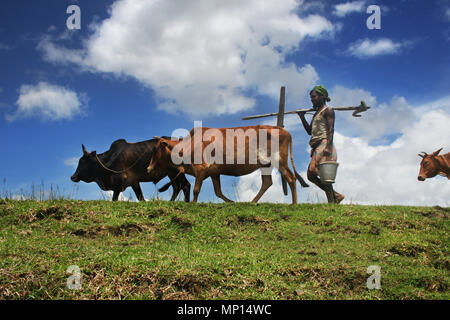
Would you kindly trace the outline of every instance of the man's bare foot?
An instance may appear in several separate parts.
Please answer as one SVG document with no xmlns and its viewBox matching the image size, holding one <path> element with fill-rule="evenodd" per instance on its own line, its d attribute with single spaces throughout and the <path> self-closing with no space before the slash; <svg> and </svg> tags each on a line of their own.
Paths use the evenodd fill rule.
<svg viewBox="0 0 450 320">
<path fill-rule="evenodd" d="M 344 195 L 340 194 L 336 192 L 334 192 L 335 202 L 337 204 L 338 204 L 345 198 Z"/>
</svg>

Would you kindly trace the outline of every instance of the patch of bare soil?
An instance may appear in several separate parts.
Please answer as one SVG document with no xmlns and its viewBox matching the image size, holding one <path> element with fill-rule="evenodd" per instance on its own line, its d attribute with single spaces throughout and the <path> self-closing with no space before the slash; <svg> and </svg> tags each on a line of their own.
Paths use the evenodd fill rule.
<svg viewBox="0 0 450 320">
<path fill-rule="evenodd" d="M 235 215 L 237 216 L 232 216 L 228 218 L 227 217 L 226 224 L 228 226 L 238 226 L 238 227 L 255 225 L 260 227 L 261 230 L 265 232 L 273 230 L 272 229 L 271 220 L 266 219 L 253 215 L 248 216 L 244 215 Z"/>
<path fill-rule="evenodd" d="M 419 253 L 426 252 L 426 249 L 416 245 L 412 245 L 410 246 L 403 246 L 393 247 L 388 250 L 390 252 L 401 256 L 412 257 L 417 257 Z"/>
<path fill-rule="evenodd" d="M 426 290 L 430 292 L 445 292 L 447 291 L 449 287 L 449 283 L 447 279 L 443 277 L 439 276 L 428 276 L 424 277 L 420 277 L 415 279 L 413 279 L 414 286 L 419 288 L 423 288 Z"/>
<path fill-rule="evenodd" d="M 431 262 L 434 267 L 434 268 L 438 269 L 442 269 L 444 268 L 448 270 L 450 270 L 450 259 L 440 259 L 436 258 Z"/>
<path fill-rule="evenodd" d="M 79 229 L 72 232 L 72 234 L 79 236 L 90 238 L 94 238 L 101 235 L 108 234 L 115 236 L 128 236 L 142 232 L 148 230 L 152 231 L 157 230 L 153 224 L 142 224 L 140 225 L 132 223 L 125 223 L 118 226 L 100 226 L 96 228 L 84 229 Z"/>
<path fill-rule="evenodd" d="M 448 219 L 450 215 L 450 208 L 444 208 L 439 206 L 435 206 L 432 208 L 433 210 L 420 211 L 416 211 L 414 212 L 424 217 L 431 218 L 438 218 L 444 220 Z"/>
<path fill-rule="evenodd" d="M 51 206 L 51 207 L 44 209 L 40 209 L 34 212 L 33 215 L 32 219 L 37 220 L 42 220 L 46 218 L 52 218 L 57 220 L 61 220 L 63 218 L 67 216 L 71 216 L 73 214 L 72 213 L 69 208 L 65 207 L 57 206 Z"/>
<path fill-rule="evenodd" d="M 333 287 L 343 288 L 350 291 L 357 291 L 366 288 L 367 275 L 364 270 L 356 271 L 341 267 L 334 269 L 330 269 L 330 270 L 317 267 L 302 267 L 296 270 L 292 269 L 281 273 L 281 275 L 290 278 L 299 279 L 304 279 L 304 281 L 311 281 L 317 283 L 318 287 L 329 290 Z"/>
<path fill-rule="evenodd" d="M 257 216 L 251 215 L 249 216 L 237 216 L 237 220 L 238 224 L 242 225 L 249 224 L 269 224 L 270 222 L 270 221 Z"/>
<path fill-rule="evenodd" d="M 52 293 L 58 289 L 59 283 L 64 283 L 64 279 L 59 277 L 53 278 L 49 278 L 48 274 L 48 270 L 37 269 L 32 271 L 18 272 L 11 269 L 0 269 L 0 300 L 22 299 L 53 299 Z"/>
<path fill-rule="evenodd" d="M 194 299 L 203 293 L 201 292 L 210 291 L 221 284 L 218 281 L 205 276 L 187 274 L 185 275 L 158 275 L 158 288 L 155 292 L 155 297 L 159 299 L 167 300 Z"/>
<path fill-rule="evenodd" d="M 425 288 L 429 291 L 434 292 L 446 292 L 448 289 L 448 281 L 445 279 L 438 277 L 433 277 L 435 278 L 428 279 L 425 284 Z"/>
<path fill-rule="evenodd" d="M 407 221 L 398 220 L 392 219 L 394 220 L 384 220 L 380 221 L 380 224 L 383 226 L 392 230 L 414 229 L 417 229 L 417 226 L 414 224 Z"/>
<path fill-rule="evenodd" d="M 189 221 L 181 217 L 177 216 L 173 216 L 171 219 L 171 222 L 179 226 L 183 231 L 184 232 L 188 232 L 192 230 L 192 226 L 193 226 L 192 222 Z"/>
<path fill-rule="evenodd" d="M 164 208 L 157 208 L 159 209 L 152 210 L 148 215 L 149 218 L 156 218 L 160 216 L 170 215 L 170 211 L 168 209 Z"/>
<path fill-rule="evenodd" d="M 321 228 L 315 232 L 318 233 L 318 234 L 327 232 L 345 234 L 359 234 L 362 232 L 361 231 L 350 226 L 347 226 L 335 225 L 332 227 Z M 327 225 L 326 223 L 323 225 Z"/>
</svg>

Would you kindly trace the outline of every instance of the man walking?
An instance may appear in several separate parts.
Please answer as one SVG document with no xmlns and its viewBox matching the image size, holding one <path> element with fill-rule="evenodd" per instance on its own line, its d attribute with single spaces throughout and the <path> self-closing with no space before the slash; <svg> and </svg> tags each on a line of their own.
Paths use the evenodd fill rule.
<svg viewBox="0 0 450 320">
<path fill-rule="evenodd" d="M 297 112 L 306 131 L 311 137 L 309 142 L 311 149 L 311 160 L 308 169 L 307 176 L 310 181 L 315 184 L 327 194 L 328 203 L 340 203 L 344 198 L 344 196 L 334 191 L 331 184 L 325 184 L 320 181 L 319 172 L 319 164 L 325 161 L 337 161 L 337 155 L 336 150 L 333 144 L 335 114 L 333 109 L 327 107 L 326 102 L 331 100 L 326 89 L 322 84 L 313 88 L 310 93 L 310 97 L 313 107 L 316 111 L 310 125 L 305 118 L 305 112 Z"/>
</svg>

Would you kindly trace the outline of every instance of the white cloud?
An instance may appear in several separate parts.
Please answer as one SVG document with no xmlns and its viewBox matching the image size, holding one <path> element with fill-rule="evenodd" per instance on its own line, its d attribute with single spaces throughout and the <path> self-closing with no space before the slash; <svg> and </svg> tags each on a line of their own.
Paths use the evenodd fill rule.
<svg viewBox="0 0 450 320">
<path fill-rule="evenodd" d="M 387 38 L 382 38 L 375 41 L 365 38 L 351 44 L 350 45 L 346 52 L 348 54 L 360 58 L 368 58 L 383 55 L 395 54 L 399 53 L 402 48 L 408 46 L 409 42 L 400 42 L 402 43 L 394 42 Z"/>
<path fill-rule="evenodd" d="M 349 89 L 339 85 L 335 85 L 330 91 L 331 103 L 334 106 L 349 106 L 358 105 L 362 100 L 369 106 L 375 106 L 377 102 L 376 98 L 369 91 L 362 89 L 358 88 L 354 89 Z"/>
<path fill-rule="evenodd" d="M 445 97 L 444 97 L 434 101 L 429 102 L 421 106 L 415 107 L 413 110 L 416 117 L 419 117 L 421 114 L 426 113 L 432 110 L 436 110 L 439 109 L 443 110 L 448 113 L 450 113 L 450 95 Z"/>
<path fill-rule="evenodd" d="M 449 21 L 450 21 L 450 8 L 447 8 L 446 11 L 446 16 Z"/>
<path fill-rule="evenodd" d="M 300 18 L 296 13 L 304 2 L 293 0 L 275 2 L 254 0 L 244 1 L 155 1 L 122 0 L 114 2 L 110 10 L 111 16 L 93 27 L 94 33 L 85 42 L 83 50 L 68 50 L 44 37 L 38 47 L 45 59 L 58 63 L 74 63 L 94 72 L 112 73 L 118 76 L 131 76 L 155 91 L 158 101 L 158 108 L 170 112 L 181 111 L 192 116 L 213 114 L 217 115 L 234 113 L 252 108 L 256 102 L 248 93 L 253 92 L 257 95 L 267 95 L 278 99 L 280 85 L 297 88 L 288 92 L 286 101 L 298 101 L 305 97 L 305 93 L 318 79 L 317 73 L 312 65 L 299 66 L 285 61 L 285 55 L 298 48 L 302 40 L 308 37 L 316 39 L 332 35 L 336 27 L 324 17 L 314 14 Z"/>
<path fill-rule="evenodd" d="M 13 121 L 19 118 L 26 117 L 39 116 L 45 120 L 50 120 L 71 119 L 75 116 L 81 113 L 87 99 L 84 94 L 78 94 L 73 91 L 57 85 L 53 85 L 45 82 L 40 82 L 36 85 L 22 85 L 20 89 L 20 94 L 16 103 L 18 107 L 16 111 L 13 115 L 7 115 L 6 118 L 9 121 Z"/>
<path fill-rule="evenodd" d="M 333 14 L 340 17 L 344 17 L 349 14 L 355 12 L 364 12 L 366 7 L 365 6 L 367 1 L 354 1 L 350 2 L 347 2 L 339 4 L 334 6 L 334 9 Z"/>
<path fill-rule="evenodd" d="M 83 62 L 83 58 L 85 54 L 83 50 L 79 50 L 69 49 L 55 45 L 52 41 L 50 36 L 44 36 L 38 44 L 37 49 L 41 51 L 45 60 L 55 63 L 63 64 L 74 63 L 82 66 Z"/>
<path fill-rule="evenodd" d="M 64 165 L 69 166 L 75 168 L 78 166 L 79 158 L 80 157 L 70 157 L 72 158 L 68 158 L 64 160 Z"/>
<path fill-rule="evenodd" d="M 337 85 L 331 91 L 331 97 L 334 106 L 354 106 L 358 105 L 362 99 L 371 109 L 361 114 L 361 117 L 356 118 L 349 115 L 348 113 L 340 112 L 336 113 L 336 130 L 348 136 L 352 136 L 359 135 L 366 140 L 370 142 L 378 141 L 387 135 L 399 133 L 412 124 L 416 118 L 414 108 L 410 106 L 404 97 L 394 96 L 389 103 L 385 103 L 377 104 L 377 99 L 369 91 L 362 89 L 350 89 Z"/>
</svg>

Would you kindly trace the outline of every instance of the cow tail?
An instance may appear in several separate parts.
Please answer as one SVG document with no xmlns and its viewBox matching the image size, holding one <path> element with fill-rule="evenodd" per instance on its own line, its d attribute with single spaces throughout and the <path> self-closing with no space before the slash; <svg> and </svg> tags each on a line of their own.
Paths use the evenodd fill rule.
<svg viewBox="0 0 450 320">
<path fill-rule="evenodd" d="M 293 143 L 292 142 L 292 138 L 290 134 L 289 135 L 290 155 L 290 157 L 293 169 L 296 177 L 299 181 L 302 187 L 309 187 L 309 186 L 304 180 L 297 172 L 295 166 L 293 158 L 293 146 L 292 148 Z"/>
<path fill-rule="evenodd" d="M 168 190 L 168 189 L 172 184 L 172 182 L 170 181 L 162 187 L 158 189 L 158 192 L 163 192 L 167 190 Z"/>
</svg>

